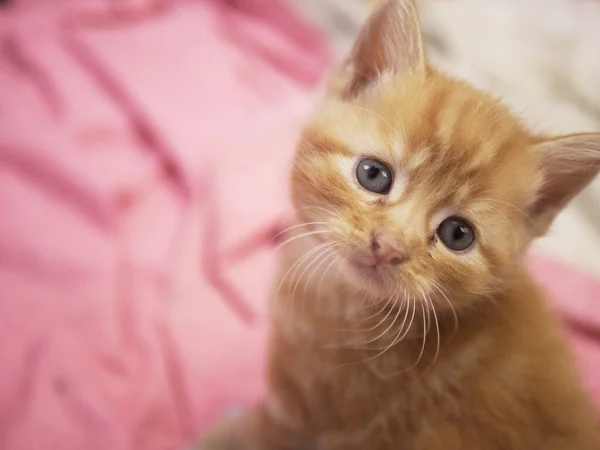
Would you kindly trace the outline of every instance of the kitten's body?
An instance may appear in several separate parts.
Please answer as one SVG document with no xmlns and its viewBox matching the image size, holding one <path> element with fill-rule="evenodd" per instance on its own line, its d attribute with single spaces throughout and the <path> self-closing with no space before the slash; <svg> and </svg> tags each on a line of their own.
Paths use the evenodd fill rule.
<svg viewBox="0 0 600 450">
<path fill-rule="evenodd" d="M 273 301 L 269 388 L 264 404 L 253 413 L 215 432 L 200 448 L 212 450 L 531 450 L 597 450 L 599 435 L 592 408 L 580 385 L 569 353 L 556 323 L 521 264 L 531 240 L 545 232 L 560 209 L 596 175 L 600 162 L 600 136 L 592 134 L 551 139 L 531 134 L 498 101 L 429 67 L 424 57 L 414 5 L 409 0 L 388 0 L 366 25 L 346 65 L 334 78 L 329 95 L 305 130 L 292 176 L 292 194 L 299 222 L 285 248 L 279 287 Z M 389 189 L 378 192 L 357 170 L 375 158 L 385 166 L 393 180 Z M 466 247 L 453 247 L 468 226 L 476 239 Z M 439 231 L 451 218 L 460 218 L 462 225 L 447 236 Z"/>
<path fill-rule="evenodd" d="M 268 421 L 275 421 L 277 429 L 287 423 L 293 424 L 299 449 L 387 450 L 520 449 L 597 449 L 598 441 L 594 416 L 573 369 L 571 358 L 553 317 L 546 309 L 539 291 L 520 269 L 510 286 L 495 301 L 495 308 L 481 307 L 459 316 L 459 326 L 455 328 L 454 315 L 446 314 L 438 318 L 441 334 L 439 355 L 435 327 L 431 325 L 422 356 L 422 321 L 410 337 L 380 355 L 390 341 L 384 338 L 358 349 L 390 325 L 393 316 L 370 332 L 364 332 L 381 322 L 381 316 L 359 321 L 351 312 L 345 321 L 334 318 L 315 303 L 337 304 L 342 311 L 347 301 L 343 289 L 329 291 L 321 297 L 292 298 L 285 294 L 278 300 L 287 306 L 277 308 L 272 344 L 271 387 L 272 416 L 267 412 Z M 290 439 L 276 434 L 271 448 L 288 448 L 280 444 Z M 289 306 L 298 305 L 293 319 L 289 319 Z M 309 328 L 319 322 L 318 330 Z"/>
</svg>

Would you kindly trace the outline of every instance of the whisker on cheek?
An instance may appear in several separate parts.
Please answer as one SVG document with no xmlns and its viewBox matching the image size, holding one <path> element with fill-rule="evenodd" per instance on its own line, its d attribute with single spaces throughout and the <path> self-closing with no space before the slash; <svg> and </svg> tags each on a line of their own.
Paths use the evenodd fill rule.
<svg viewBox="0 0 600 450">
<path fill-rule="evenodd" d="M 339 219 L 344 223 L 348 223 L 348 222 L 341 214 L 321 206 L 310 205 L 308 206 L 301 207 L 296 209 L 296 211 L 315 210 L 321 211 L 326 213 L 331 216 L 333 216 Z"/>
<path fill-rule="evenodd" d="M 382 314 L 390 304 L 392 298 L 388 298 L 387 302 L 380 302 L 385 304 L 374 313 L 368 316 L 354 319 L 349 319 L 354 323 L 361 323 L 370 321 L 376 317 Z M 339 331 L 345 331 L 352 332 L 359 331 L 357 332 L 366 331 L 371 331 L 368 329 L 359 329 L 349 328 L 347 329 L 342 329 Z M 370 296 L 367 292 L 359 302 L 364 305 L 366 301 Z"/>
<path fill-rule="evenodd" d="M 416 367 L 417 367 L 423 356 L 425 350 L 427 338 L 427 329 L 425 311 L 426 301 L 424 292 L 420 286 L 418 286 L 422 296 L 419 303 L 420 303 L 423 320 L 423 333 L 422 331 L 423 337 L 422 344 L 419 355 L 416 361 L 412 366 L 406 370 L 409 371 Z"/>
<path fill-rule="evenodd" d="M 453 314 L 454 320 L 454 325 L 453 336 L 458 330 L 459 321 L 458 316 L 456 310 L 454 306 L 447 296 L 440 287 L 438 283 L 433 280 L 429 278 L 425 278 L 442 296 L 448 304 Z"/>
<path fill-rule="evenodd" d="M 331 254 L 330 256 L 333 256 L 332 260 L 322 273 L 320 280 L 317 286 L 316 295 L 317 300 L 321 298 L 321 291 L 324 280 L 325 280 L 328 273 L 332 266 L 337 262 L 339 263 L 339 253 L 334 250 Z M 339 272 L 339 268 L 338 266 L 338 270 Z"/>
<path fill-rule="evenodd" d="M 290 315 L 293 317 L 295 316 L 296 304 L 296 293 L 299 283 L 310 266 L 316 262 L 321 257 L 329 251 L 330 247 L 334 245 L 334 243 L 326 243 L 317 247 L 318 250 L 303 258 L 301 263 L 297 265 L 297 269 L 303 264 L 309 260 L 312 255 L 312 260 L 308 264 L 300 275 L 301 276 L 296 277 L 296 270 L 292 276 L 296 280 L 290 297 L 291 301 Z"/>
<path fill-rule="evenodd" d="M 293 226 L 291 226 L 279 232 L 272 237 L 276 240 L 283 235 L 292 230 L 297 229 L 302 227 L 318 225 L 327 225 L 327 222 L 304 222 L 306 223 L 297 224 Z"/>
<path fill-rule="evenodd" d="M 287 278 L 293 270 L 307 258 L 308 258 L 314 253 L 320 249 L 328 245 L 328 243 L 320 244 L 320 245 L 309 250 L 299 257 L 289 268 L 280 281 L 277 289 L 275 295 L 278 296 L 283 285 Z"/>
<path fill-rule="evenodd" d="M 303 288 L 303 297 L 302 303 L 304 308 L 307 287 L 310 282 L 310 279 L 314 276 L 315 272 L 331 254 L 335 250 L 331 249 L 337 244 L 333 243 L 330 245 L 325 247 L 322 252 L 318 253 L 313 259 L 305 268 L 296 281 L 294 288 L 292 292 L 292 299 L 296 299 L 295 298 L 296 291 L 301 280 L 303 280 L 306 273 L 314 264 L 318 262 L 318 263 L 309 276 L 305 281 Z"/>
<path fill-rule="evenodd" d="M 318 231 L 307 232 L 293 237 L 287 240 L 280 244 L 276 247 L 276 250 L 279 250 L 286 245 L 299 239 L 306 237 L 315 235 L 319 235 L 331 233 L 331 231 L 329 230 L 316 230 Z"/>
<path fill-rule="evenodd" d="M 425 294 L 426 298 L 425 299 L 427 308 L 431 313 L 435 322 L 436 330 L 436 350 L 433 358 L 428 367 L 434 366 L 439 356 L 441 341 L 441 337 L 439 323 L 437 313 L 435 307 L 431 298 L 428 294 Z"/>
<path fill-rule="evenodd" d="M 362 318 L 362 321 L 372 319 L 379 316 L 388 308 L 388 313 L 372 327 L 365 329 L 361 329 L 349 328 L 340 330 L 340 331 L 351 332 L 368 332 L 373 331 L 380 327 L 387 319 L 391 315 L 392 309 L 388 307 L 393 304 L 392 297 L 389 297 L 387 301 L 383 307 L 377 312 L 371 316 L 367 319 Z M 367 341 L 359 345 L 365 345 L 370 343 L 372 341 Z"/>
<path fill-rule="evenodd" d="M 407 311 L 412 310 L 412 315 L 409 324 L 403 332 L 402 327 L 392 342 L 392 346 L 396 345 L 402 342 L 412 328 L 415 318 L 417 305 L 416 304 L 416 298 L 412 296 L 409 296 L 408 301 Z M 387 374 L 384 378 L 390 378 L 401 375 L 412 368 L 409 368 L 400 372 L 396 373 Z"/>
</svg>

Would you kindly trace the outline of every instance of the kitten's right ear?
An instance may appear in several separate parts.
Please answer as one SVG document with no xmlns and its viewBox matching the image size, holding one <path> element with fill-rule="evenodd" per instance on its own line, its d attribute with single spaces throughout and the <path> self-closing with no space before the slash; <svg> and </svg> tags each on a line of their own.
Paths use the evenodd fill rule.
<svg viewBox="0 0 600 450">
<path fill-rule="evenodd" d="M 538 155 L 540 163 L 539 167 L 540 181 L 533 201 L 526 212 L 531 219 L 535 234 L 539 236 L 545 234 L 553 221 L 560 211 L 582 190 L 595 178 L 600 170 L 600 133 L 588 133 L 571 135 L 545 140 L 537 144 L 533 149 Z"/>
<path fill-rule="evenodd" d="M 349 99 L 357 96 L 367 87 L 375 82 L 382 74 L 390 72 L 400 73 L 406 71 L 411 71 L 425 74 L 426 64 L 417 10 L 414 0 L 384 0 L 367 21 L 363 27 L 348 57 L 334 77 L 330 86 L 330 92 L 335 96 L 344 99 Z"/>
</svg>

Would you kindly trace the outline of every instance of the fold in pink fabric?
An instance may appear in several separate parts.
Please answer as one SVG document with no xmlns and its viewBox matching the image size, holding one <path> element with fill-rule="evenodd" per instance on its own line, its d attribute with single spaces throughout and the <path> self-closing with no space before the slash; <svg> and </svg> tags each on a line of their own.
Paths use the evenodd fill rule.
<svg viewBox="0 0 600 450">
<path fill-rule="evenodd" d="M 297 18 L 282 0 L 136 0 L 115 2 L 95 0 L 17 0 L 0 11 L 0 363 L 0 447 L 4 450 L 60 449 L 65 450 L 169 450 L 188 444 L 233 405 L 250 405 L 262 396 L 266 302 L 276 261 L 272 240 L 288 212 L 287 172 L 302 120 L 310 107 L 310 92 L 330 62 L 328 47 L 318 34 Z M 565 313 L 588 386 L 597 397 L 600 392 L 600 349 L 593 330 L 600 329 L 598 282 L 539 259 L 533 267 Z"/>
<path fill-rule="evenodd" d="M 309 94 L 329 62 L 329 50 L 318 34 L 297 18 L 284 2 L 151 0 L 126 2 L 58 0 L 50 1 L 18 0 L 0 11 L 0 318 L 0 447 L 4 450 L 62 449 L 67 450 L 176 449 L 195 440 L 202 428 L 225 412 L 230 405 L 252 403 L 261 395 L 264 334 L 263 311 L 276 255 L 267 238 L 287 209 L 287 170 L 299 127 L 310 103 Z"/>
</svg>

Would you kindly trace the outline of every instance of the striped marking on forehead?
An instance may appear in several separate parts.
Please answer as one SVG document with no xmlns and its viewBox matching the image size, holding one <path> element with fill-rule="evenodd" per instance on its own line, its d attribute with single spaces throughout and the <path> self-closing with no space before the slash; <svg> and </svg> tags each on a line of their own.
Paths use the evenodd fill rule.
<svg viewBox="0 0 600 450">
<path fill-rule="evenodd" d="M 333 100 L 329 100 L 323 103 L 312 118 L 307 128 L 309 133 L 340 144 L 348 151 L 356 155 L 367 155 L 377 157 L 390 164 L 394 164 L 403 157 L 405 148 L 405 136 L 401 124 L 394 125 L 376 112 L 361 105 Z"/>
</svg>

